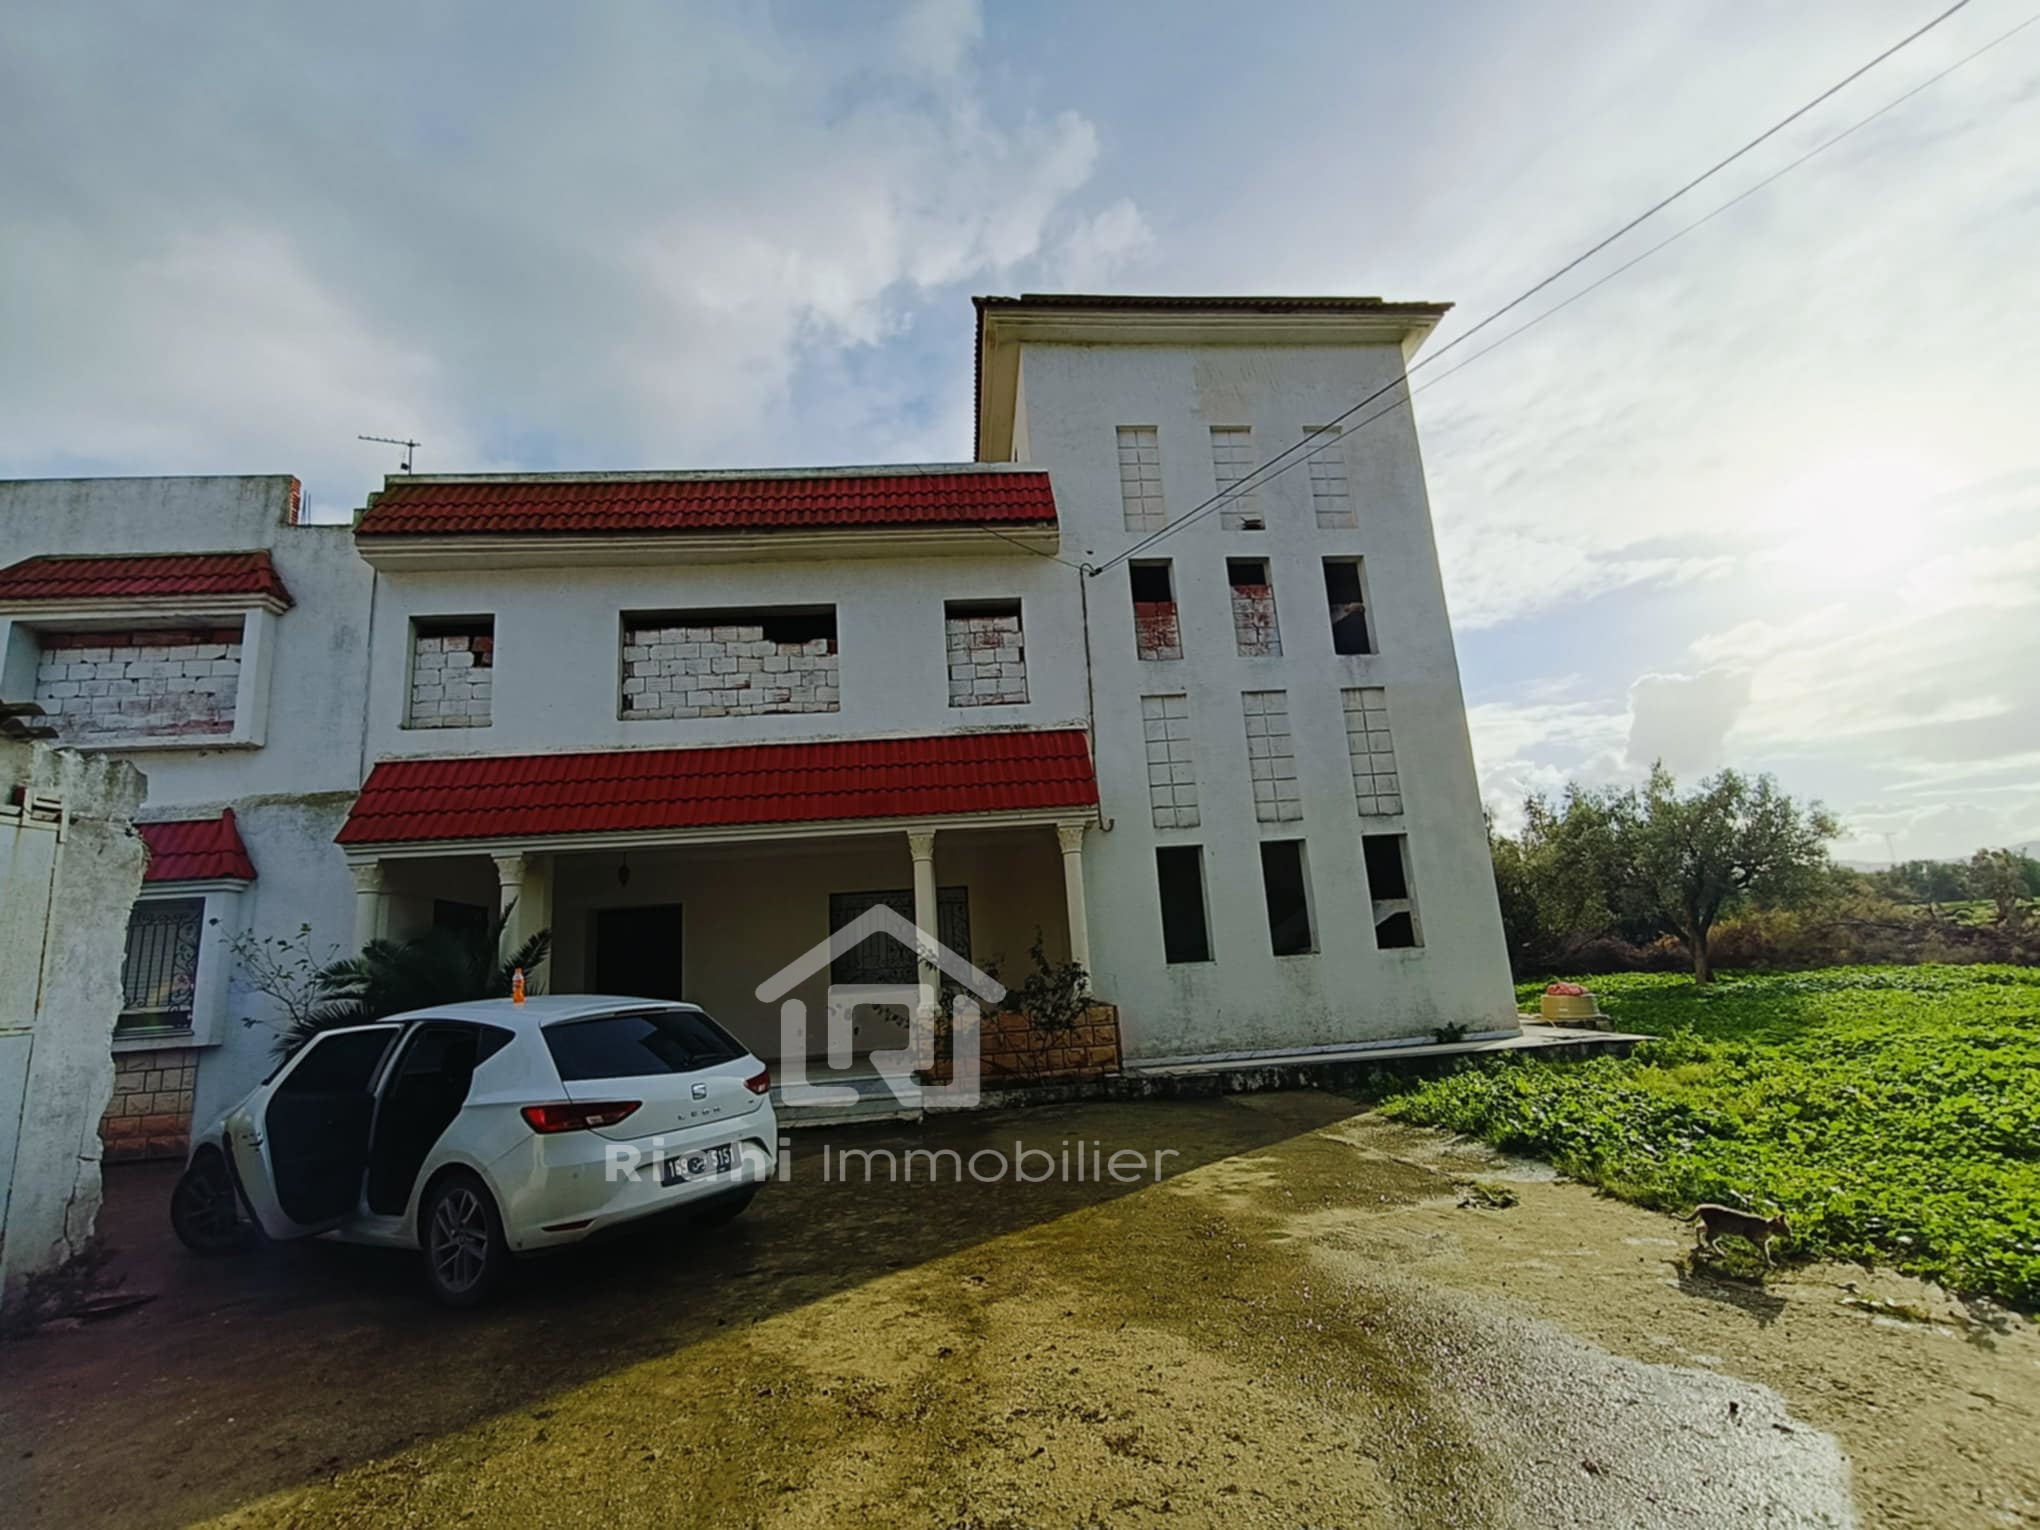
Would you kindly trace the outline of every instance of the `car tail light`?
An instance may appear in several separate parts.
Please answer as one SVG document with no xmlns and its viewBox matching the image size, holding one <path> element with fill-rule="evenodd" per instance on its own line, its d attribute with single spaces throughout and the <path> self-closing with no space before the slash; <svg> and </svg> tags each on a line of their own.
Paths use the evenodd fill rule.
<svg viewBox="0 0 2040 1530">
<path fill-rule="evenodd" d="M 522 1108 L 521 1114 L 532 1130 L 540 1135 L 610 1126 L 623 1120 L 639 1109 L 641 1101 L 613 1101 L 594 1103 L 562 1103 L 531 1105 Z"/>
<path fill-rule="evenodd" d="M 745 1080 L 745 1088 L 753 1094 L 763 1095 L 769 1092 L 771 1085 L 771 1074 L 769 1068 L 765 1068 L 755 1075 Z"/>
</svg>

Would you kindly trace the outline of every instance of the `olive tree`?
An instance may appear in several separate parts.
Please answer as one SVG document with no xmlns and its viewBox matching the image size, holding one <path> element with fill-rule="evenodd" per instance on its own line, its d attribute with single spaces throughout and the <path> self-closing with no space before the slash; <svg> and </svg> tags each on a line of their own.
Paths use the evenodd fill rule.
<svg viewBox="0 0 2040 1530">
<path fill-rule="evenodd" d="M 1613 857 L 1611 885 L 1616 900 L 1652 917 L 1689 951 L 1697 983 L 1711 983 L 1710 935 L 1718 918 L 1746 900 L 1788 905 L 1813 893 L 1829 866 L 1824 843 L 1839 834 L 1838 822 L 1818 803 L 1802 805 L 1781 791 L 1769 774 L 1750 778 L 1729 769 L 1702 780 L 1690 795 L 1681 795 L 1671 774 L 1658 763 L 1642 788 L 1601 795 Z"/>
</svg>

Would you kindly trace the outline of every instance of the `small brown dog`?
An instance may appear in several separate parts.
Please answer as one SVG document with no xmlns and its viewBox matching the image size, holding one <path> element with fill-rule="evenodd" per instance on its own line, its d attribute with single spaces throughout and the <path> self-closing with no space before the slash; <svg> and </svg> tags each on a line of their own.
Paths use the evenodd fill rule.
<svg viewBox="0 0 2040 1530">
<path fill-rule="evenodd" d="M 1724 1236 L 1738 1236 L 1745 1240 L 1761 1254 L 1767 1266 L 1771 1263 L 1769 1245 L 1775 1238 L 1791 1236 L 1791 1230 L 1784 1214 L 1768 1217 L 1731 1207 L 1710 1203 L 1697 1206 L 1692 1214 L 1681 1220 L 1700 1223 L 1698 1246 L 1715 1253 L 1719 1253 L 1718 1240 Z"/>
</svg>

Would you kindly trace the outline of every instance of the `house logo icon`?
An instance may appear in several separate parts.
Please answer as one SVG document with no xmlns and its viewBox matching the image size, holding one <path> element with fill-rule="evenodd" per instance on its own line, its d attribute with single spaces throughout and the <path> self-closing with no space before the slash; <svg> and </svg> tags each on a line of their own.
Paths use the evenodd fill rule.
<svg viewBox="0 0 2040 1530">
<path fill-rule="evenodd" d="M 932 1109 L 976 1107 L 980 1098 L 980 1014 L 1004 1001 L 1006 990 L 1000 983 L 884 903 L 878 903 L 761 983 L 754 992 L 760 1002 L 781 1004 L 781 1098 L 787 1104 L 847 1108 L 859 1102 L 859 1091 L 849 1084 L 810 1084 L 806 1079 L 809 1021 L 805 1001 L 787 996 L 793 988 L 878 934 L 914 952 L 923 981 L 905 984 L 831 982 L 827 990 L 827 1059 L 832 1070 L 852 1066 L 853 1016 L 861 1005 L 898 1005 L 911 1016 L 906 1047 L 870 1053 L 869 1060 L 902 1104 Z M 924 981 L 931 967 L 954 990 L 950 1005 L 951 1069 L 947 1084 L 919 1087 L 917 1097 L 910 1097 L 907 1082 L 914 1068 L 934 1057 L 939 1032 L 940 990 Z"/>
</svg>

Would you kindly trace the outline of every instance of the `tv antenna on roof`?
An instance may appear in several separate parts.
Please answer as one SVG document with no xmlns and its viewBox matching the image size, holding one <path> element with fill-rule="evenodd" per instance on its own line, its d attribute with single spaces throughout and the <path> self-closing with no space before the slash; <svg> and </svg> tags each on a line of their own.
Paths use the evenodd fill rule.
<svg viewBox="0 0 2040 1530">
<path fill-rule="evenodd" d="M 358 435 L 357 439 L 361 441 L 397 445 L 405 449 L 400 471 L 409 474 L 412 470 L 412 453 L 420 443 L 414 439 L 394 438 L 375 435 Z"/>
</svg>

